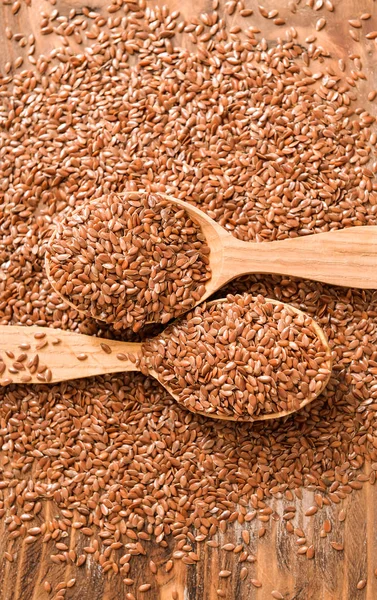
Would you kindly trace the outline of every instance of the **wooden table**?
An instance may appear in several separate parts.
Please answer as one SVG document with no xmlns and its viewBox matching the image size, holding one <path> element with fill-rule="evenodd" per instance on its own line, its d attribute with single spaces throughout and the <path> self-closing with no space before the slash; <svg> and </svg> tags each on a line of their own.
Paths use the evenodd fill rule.
<svg viewBox="0 0 377 600">
<path fill-rule="evenodd" d="M 304 513 L 313 502 L 313 493 L 304 491 L 302 500 L 295 500 L 297 511 L 293 524 L 304 529 L 310 542 L 314 544 L 316 551 L 313 561 L 297 555 L 297 537 L 286 532 L 284 521 L 271 519 L 266 534 L 258 540 L 257 531 L 262 525 L 257 519 L 248 524 L 252 538 L 251 547 L 257 559 L 249 568 L 251 575 L 242 583 L 239 578 L 240 565 L 233 553 L 220 552 L 204 544 L 198 545 L 200 560 L 197 566 L 186 567 L 177 560 L 171 573 L 166 573 L 164 566 L 171 554 L 172 548 L 161 549 L 150 544 L 148 558 L 140 557 L 132 563 L 130 576 L 136 580 L 135 590 L 142 582 L 150 581 L 152 589 L 145 598 L 156 600 L 171 600 L 174 589 L 179 593 L 179 600 L 217 600 L 218 573 L 221 568 L 229 568 L 233 575 L 220 583 L 231 600 L 266 600 L 271 597 L 271 590 L 279 590 L 286 600 L 375 600 L 377 596 L 377 579 L 374 574 L 377 564 L 377 487 L 366 484 L 361 491 L 355 492 L 340 505 L 333 505 L 320 511 L 313 517 L 305 517 Z M 51 550 L 48 544 L 22 545 L 14 562 L 9 562 L 3 557 L 8 543 L 3 519 L 0 523 L 0 600 L 45 600 L 49 595 L 43 591 L 42 582 L 47 579 L 55 584 L 75 577 L 78 581 L 66 594 L 67 600 L 123 600 L 131 588 L 127 588 L 119 575 L 104 576 L 97 563 L 88 561 L 84 567 L 54 565 L 48 558 Z M 349 35 L 347 19 L 355 18 L 364 12 L 371 12 L 377 26 L 377 4 L 371 0 L 335 0 L 335 11 L 333 15 L 323 9 L 319 13 L 306 8 L 298 15 L 290 14 L 287 0 L 277 2 L 281 16 L 287 16 L 299 33 L 299 40 L 305 37 L 304 30 L 313 29 L 315 21 L 322 15 L 332 21 L 317 37 L 339 57 L 346 56 L 352 45 Z M 61 44 L 55 35 L 41 36 L 39 30 L 40 13 L 44 10 L 50 13 L 53 8 L 47 0 L 31 0 L 31 5 L 24 4 L 14 17 L 10 5 L 0 5 L 0 40 L 1 46 L 0 69 L 6 62 L 27 53 L 6 38 L 5 27 L 10 23 L 12 30 L 35 35 L 38 54 L 48 51 L 52 46 Z M 179 9 L 182 15 L 187 17 L 211 10 L 211 2 L 207 0 L 164 0 L 173 9 Z M 374 58 L 370 45 L 357 44 L 357 50 L 361 56 L 366 74 L 371 77 Z M 227 534 L 217 537 L 222 544 L 232 541 L 239 543 L 241 527 L 229 526 Z M 70 8 L 81 6 L 80 0 L 57 0 L 55 6 L 60 14 L 68 15 Z M 266 21 L 259 16 L 257 0 L 248 0 L 247 6 L 254 9 L 253 24 L 265 26 Z M 69 539 L 70 547 L 81 548 L 86 545 L 86 540 L 75 531 Z M 332 531 L 326 539 L 319 536 L 324 519 L 331 519 Z M 85 4 L 98 10 L 109 3 L 102 0 L 87 0 Z M 344 552 L 338 552 L 329 545 L 331 540 L 344 541 Z M 152 576 L 147 568 L 151 557 L 159 567 L 157 576 Z M 283 513 L 283 501 L 274 501 L 271 506 L 278 515 Z M 360 591 L 355 588 L 359 579 L 368 579 L 367 587 Z M 257 590 L 251 583 L 251 576 L 260 579 L 264 585 Z M 337 515 L 341 509 L 346 509 L 347 517 L 344 523 L 339 522 Z M 233 26 L 239 22 L 244 27 L 244 21 L 237 16 L 227 17 Z M 372 84 L 362 82 L 361 90 L 366 93 Z M 270 10 L 274 2 L 265 0 L 263 4 Z M 48 508 L 52 515 L 57 508 L 51 503 Z M 222 2 L 218 12 L 224 11 Z M 144 595 L 135 593 L 139 599 Z"/>
</svg>

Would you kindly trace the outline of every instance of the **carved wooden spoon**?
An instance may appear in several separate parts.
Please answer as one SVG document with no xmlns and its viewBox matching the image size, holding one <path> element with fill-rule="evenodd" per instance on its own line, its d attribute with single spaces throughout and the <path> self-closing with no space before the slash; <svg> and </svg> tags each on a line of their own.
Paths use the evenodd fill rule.
<svg viewBox="0 0 377 600">
<path fill-rule="evenodd" d="M 143 345 L 139 343 L 131 343 L 98 338 L 72 332 L 37 326 L 0 326 L 0 385 L 8 385 L 12 383 L 45 383 L 52 384 L 57 382 L 111 373 L 140 370 L 140 363 L 143 356 Z M 323 391 L 329 381 L 332 365 L 331 353 L 326 335 L 316 322 L 312 321 L 311 325 L 321 342 L 326 355 L 324 366 L 329 370 L 328 376 L 322 381 L 321 387 L 302 401 L 297 409 L 240 418 L 212 413 L 196 411 L 185 404 L 185 408 L 202 415 L 225 420 L 254 421 L 284 417 L 309 404 Z M 157 379 L 174 398 L 177 402 L 181 402 L 180 395 L 172 391 L 169 383 L 161 378 L 159 374 L 144 361 L 143 371 Z M 289 306 L 290 310 L 300 315 L 305 314 L 291 305 L 284 305 Z M 206 305 L 227 301 L 225 299 L 212 301 Z M 279 301 L 268 299 L 269 303 L 283 305 Z"/>
<path fill-rule="evenodd" d="M 195 304 L 205 300 L 234 278 L 247 274 L 258 273 L 283 275 L 300 277 L 335 285 L 368 289 L 377 288 L 377 226 L 359 226 L 273 242 L 259 243 L 245 242 L 237 239 L 201 210 L 188 203 L 165 194 L 159 194 L 171 202 L 185 209 L 192 219 L 200 225 L 210 248 L 210 264 L 212 276 L 205 284 L 205 293 Z M 69 305 L 78 310 L 76 305 L 71 302 L 69 296 L 62 295 L 56 287 L 56 283 L 50 275 L 49 262 L 46 257 L 46 272 L 52 287 Z M 79 309 L 80 314 L 87 314 Z"/>
</svg>

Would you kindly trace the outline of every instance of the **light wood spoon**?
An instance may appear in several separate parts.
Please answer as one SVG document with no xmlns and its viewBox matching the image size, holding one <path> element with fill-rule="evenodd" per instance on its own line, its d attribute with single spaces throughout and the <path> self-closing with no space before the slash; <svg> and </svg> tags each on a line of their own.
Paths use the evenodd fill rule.
<svg viewBox="0 0 377 600">
<path fill-rule="evenodd" d="M 201 227 L 211 251 L 209 258 L 213 276 L 206 284 L 206 291 L 200 303 L 233 279 L 246 274 L 272 274 L 299 277 L 334 285 L 366 289 L 377 289 L 377 226 L 359 226 L 271 242 L 259 243 L 247 242 L 237 239 L 201 210 L 183 201 L 170 196 L 164 195 L 169 200 L 185 209 L 189 214 Z"/>
<path fill-rule="evenodd" d="M 210 248 L 210 265 L 213 277 L 205 284 L 205 293 L 196 304 L 205 300 L 230 281 L 240 276 L 253 273 L 286 275 L 304 278 L 335 285 L 368 289 L 377 289 L 377 226 L 359 226 L 278 241 L 262 243 L 245 242 L 237 239 L 201 210 L 188 203 L 168 195 L 160 193 L 172 203 L 184 208 L 193 220 L 199 224 Z M 65 302 L 76 310 L 76 306 L 65 296 L 55 289 L 55 283 L 50 274 L 47 257 L 45 263 L 47 276 L 52 286 Z M 77 311 L 87 316 L 85 311 Z"/>
<path fill-rule="evenodd" d="M 118 372 L 133 371 L 140 371 L 140 360 L 143 355 L 142 344 L 104 339 L 51 328 L 34 326 L 0 326 L 0 358 L 5 366 L 0 368 L 0 385 L 8 385 L 12 383 L 45 383 L 52 384 L 63 381 Z M 321 389 L 310 395 L 302 401 L 298 410 L 312 402 L 325 388 L 331 375 L 332 361 L 331 352 L 326 335 L 316 322 L 312 320 L 312 325 L 326 352 L 327 361 L 325 365 L 329 370 L 329 375 L 322 383 Z M 239 418 L 192 410 L 197 414 L 224 420 L 253 421 L 267 420 L 286 416 L 297 411 L 293 410 L 258 415 L 254 417 Z M 171 390 L 169 384 L 161 379 L 158 373 L 146 365 L 149 375 L 157 379 L 174 398 L 180 404 L 180 396 Z M 37 367 L 29 367 L 38 355 L 38 369 L 48 366 L 39 374 Z M 303 312 L 290 305 L 283 305 L 302 316 Z M 273 304 L 284 304 L 278 301 L 269 299 L 267 301 Z M 223 299 L 211 302 L 207 305 L 227 301 Z"/>
</svg>

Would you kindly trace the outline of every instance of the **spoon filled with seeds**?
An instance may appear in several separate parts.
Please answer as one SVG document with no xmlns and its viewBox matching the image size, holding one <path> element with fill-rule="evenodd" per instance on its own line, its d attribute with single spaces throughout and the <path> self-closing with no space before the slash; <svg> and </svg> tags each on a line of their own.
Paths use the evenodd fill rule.
<svg viewBox="0 0 377 600">
<path fill-rule="evenodd" d="M 377 226 L 355 227 L 264 243 L 254 243 L 238 240 L 201 210 L 183 201 L 163 194 L 139 192 L 113 193 L 85 203 L 59 221 L 47 247 L 45 264 L 48 278 L 53 288 L 70 305 L 81 313 L 113 325 L 114 329 L 130 328 L 136 332 L 148 322 L 166 323 L 193 308 L 234 278 L 249 273 L 267 273 L 301 277 L 335 285 L 365 288 L 377 288 Z"/>
<path fill-rule="evenodd" d="M 325 333 L 311 317 L 296 308 L 278 301 L 243 294 L 201 304 L 171 324 L 159 335 L 142 343 L 130 343 L 104 339 L 44 327 L 0 326 L 0 384 L 23 383 L 49 383 L 124 371 L 140 371 L 157 379 L 179 403 L 192 412 L 219 419 L 238 421 L 257 421 L 287 416 L 312 402 L 325 388 L 331 375 L 332 357 Z"/>
</svg>

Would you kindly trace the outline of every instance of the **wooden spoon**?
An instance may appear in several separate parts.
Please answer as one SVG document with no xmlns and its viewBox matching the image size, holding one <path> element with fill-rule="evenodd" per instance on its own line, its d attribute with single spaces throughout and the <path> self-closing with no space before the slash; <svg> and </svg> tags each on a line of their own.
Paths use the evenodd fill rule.
<svg viewBox="0 0 377 600">
<path fill-rule="evenodd" d="M 111 373 L 140 370 L 140 360 L 143 355 L 142 344 L 103 339 L 56 329 L 36 326 L 0 326 L 0 356 L 6 366 L 0 376 L 0 385 L 7 385 L 13 383 L 51 383 Z M 321 389 L 307 397 L 300 405 L 299 410 L 311 402 L 324 390 L 329 380 L 332 366 L 332 358 L 327 338 L 321 327 L 313 320 L 312 325 L 326 352 L 327 360 L 325 364 L 329 371 L 329 375 L 323 382 Z M 213 414 L 192 410 L 198 414 L 224 420 L 256 421 L 283 417 L 297 411 L 291 410 L 241 418 Z M 180 404 L 180 396 L 172 391 L 168 383 L 162 380 L 157 372 L 147 366 L 149 375 L 157 379 L 174 398 Z M 48 369 L 39 374 L 30 364 L 37 355 L 39 367 L 47 365 Z M 290 305 L 283 305 L 302 316 L 303 312 Z M 223 299 L 210 302 L 208 305 L 227 301 Z M 266 300 L 273 304 L 283 304 L 277 300 Z M 21 363 L 21 371 L 17 369 Z M 17 368 L 12 367 L 15 362 Z"/>
<path fill-rule="evenodd" d="M 368 289 L 377 288 L 377 226 L 359 226 L 278 241 L 262 243 L 245 242 L 237 239 L 201 210 L 188 203 L 168 195 L 160 193 L 172 203 L 184 208 L 193 220 L 199 224 L 210 248 L 210 265 L 213 277 L 205 284 L 206 289 L 204 294 L 196 304 L 202 302 L 230 281 L 242 275 L 256 273 L 275 274 L 300 277 L 335 285 Z M 49 263 L 46 257 L 45 263 L 47 276 L 54 290 L 56 285 L 50 274 Z M 65 302 L 77 310 L 76 306 L 65 296 L 55 289 Z M 86 314 L 83 310 L 78 312 Z"/>
<path fill-rule="evenodd" d="M 377 226 L 359 226 L 278 241 L 262 243 L 245 242 L 237 239 L 201 210 L 183 201 L 170 196 L 164 195 L 169 200 L 185 209 L 189 214 L 201 227 L 211 251 L 210 256 L 210 264 L 212 271 L 212 277 L 206 284 L 206 291 L 200 302 L 204 300 L 230 281 L 240 276 L 253 273 L 282 275 L 299 277 L 339 286 L 367 289 L 377 289 Z"/>
</svg>

